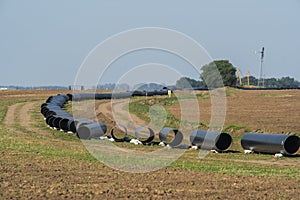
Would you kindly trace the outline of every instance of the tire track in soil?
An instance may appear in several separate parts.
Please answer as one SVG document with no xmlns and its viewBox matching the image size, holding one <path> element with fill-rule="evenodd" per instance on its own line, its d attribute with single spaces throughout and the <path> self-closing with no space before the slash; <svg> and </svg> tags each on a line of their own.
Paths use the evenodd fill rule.
<svg viewBox="0 0 300 200">
<path fill-rule="evenodd" d="M 20 106 L 18 105 L 22 103 L 18 103 L 16 104 L 12 104 L 14 105 L 9 106 L 5 117 L 4 120 L 4 124 L 7 126 L 11 126 L 14 122 L 15 116 L 14 118 L 14 113 L 17 106 Z"/>
<path fill-rule="evenodd" d="M 35 127 L 33 126 L 36 122 L 32 117 L 32 109 L 36 106 L 40 105 L 42 103 L 39 101 L 31 101 L 29 102 L 21 103 L 17 103 L 12 105 L 8 107 L 8 110 L 4 119 L 4 125 L 9 129 L 20 134 L 24 134 L 24 132 L 17 129 L 16 126 L 19 126 L 30 132 L 31 132 L 45 136 L 52 136 L 48 132 Z"/>
<path fill-rule="evenodd" d="M 14 104 L 10 106 L 8 106 L 8 109 L 5 117 L 3 122 L 4 122 L 5 127 L 12 131 L 17 133 L 20 134 L 24 134 L 24 133 L 16 129 L 16 127 L 14 127 L 17 123 L 16 113 L 18 108 L 23 104 L 25 103 L 18 103 Z"/>
<path fill-rule="evenodd" d="M 124 99 L 121 100 L 116 100 L 112 102 L 111 101 L 103 103 L 101 103 L 98 107 L 97 106 L 96 113 L 101 113 L 112 121 L 119 123 L 117 124 L 122 124 L 126 126 L 128 133 L 134 133 L 136 128 L 136 127 L 141 126 L 149 124 L 136 116 L 125 109 L 124 108 L 128 103 L 128 99 L 122 100 Z"/>
<path fill-rule="evenodd" d="M 49 132 L 43 130 L 38 128 L 34 127 L 34 124 L 37 123 L 33 118 L 32 120 L 32 110 L 36 107 L 34 106 L 38 106 L 42 104 L 42 102 L 37 102 L 33 101 L 35 102 L 29 102 L 24 104 L 21 108 L 19 113 L 20 115 L 18 116 L 22 116 L 22 120 L 20 120 L 20 125 L 26 129 L 27 130 L 31 132 L 32 132 L 45 136 L 50 136 Z"/>
</svg>

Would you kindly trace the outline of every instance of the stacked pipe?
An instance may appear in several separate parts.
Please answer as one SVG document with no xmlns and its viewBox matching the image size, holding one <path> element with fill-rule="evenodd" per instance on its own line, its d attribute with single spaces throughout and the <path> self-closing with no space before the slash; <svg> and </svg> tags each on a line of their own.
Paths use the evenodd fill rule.
<svg viewBox="0 0 300 200">
<path fill-rule="evenodd" d="M 72 131 L 70 126 L 72 125 L 68 123 L 68 121 L 73 119 L 72 115 L 71 115 L 67 112 L 61 109 L 69 99 L 69 96 L 64 94 L 59 94 L 56 96 L 52 96 L 47 99 L 46 102 L 41 105 L 41 112 L 45 118 L 48 125 L 53 128 L 65 131 Z"/>
</svg>

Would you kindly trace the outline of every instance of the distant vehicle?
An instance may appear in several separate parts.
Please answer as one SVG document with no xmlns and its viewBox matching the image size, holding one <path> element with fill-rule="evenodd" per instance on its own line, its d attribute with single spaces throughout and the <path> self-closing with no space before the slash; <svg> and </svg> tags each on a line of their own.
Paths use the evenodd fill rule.
<svg viewBox="0 0 300 200">
<path fill-rule="evenodd" d="M 8 88 L 0 88 L 0 90 L 8 90 Z"/>
</svg>

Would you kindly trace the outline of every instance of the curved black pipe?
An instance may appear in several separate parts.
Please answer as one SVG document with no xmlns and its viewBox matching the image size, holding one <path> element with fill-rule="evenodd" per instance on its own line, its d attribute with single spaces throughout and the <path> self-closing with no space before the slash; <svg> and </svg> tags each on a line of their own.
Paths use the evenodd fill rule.
<svg viewBox="0 0 300 200">
<path fill-rule="evenodd" d="M 299 137 L 294 135 L 280 134 L 274 134 L 252 133 L 247 133 L 242 137 L 241 142 L 241 144 L 244 149 L 249 150 L 256 152 L 263 153 L 281 153 L 287 155 L 291 155 L 295 154 L 298 150 L 300 145 L 300 139 Z"/>
<path fill-rule="evenodd" d="M 212 149 L 220 151 L 225 151 L 229 149 L 232 143 L 232 138 L 229 134 L 225 133 L 215 132 L 204 130 L 193 130 L 190 136 L 190 141 L 192 145 L 200 146 L 202 148 L 200 149 L 212 150 Z"/>
<path fill-rule="evenodd" d="M 90 93 L 85 93 L 63 94 L 59 94 L 55 96 L 51 96 L 47 98 L 46 102 L 41 105 L 41 112 L 46 119 L 46 123 L 51 127 L 65 131 L 77 132 L 77 136 L 80 136 L 77 130 L 81 127 L 80 131 L 84 134 L 81 138 L 91 138 L 100 135 L 93 130 L 97 130 L 95 123 L 90 120 L 86 119 L 74 119 L 72 115 L 71 115 L 66 111 L 61 109 L 69 100 L 76 101 L 97 99 L 99 100 L 103 99 L 122 98 L 128 98 L 132 96 L 160 95 L 166 95 L 168 91 L 156 91 L 152 92 L 140 91 L 135 91 L 131 92 L 109 93 L 104 93 L 100 94 Z M 111 133 L 115 140 L 116 141 L 130 141 L 130 139 L 127 135 L 127 131 L 124 126 L 126 133 L 125 137 L 121 139 L 116 138 L 113 133 L 113 128 Z M 142 142 L 148 143 L 151 140 L 153 135 L 150 130 L 150 137 L 146 140 Z M 103 125 L 100 125 L 102 132 L 105 130 L 104 133 L 106 132 L 106 125 L 105 129 L 102 122 L 98 123 Z M 90 135 L 87 137 L 88 133 Z"/>
</svg>

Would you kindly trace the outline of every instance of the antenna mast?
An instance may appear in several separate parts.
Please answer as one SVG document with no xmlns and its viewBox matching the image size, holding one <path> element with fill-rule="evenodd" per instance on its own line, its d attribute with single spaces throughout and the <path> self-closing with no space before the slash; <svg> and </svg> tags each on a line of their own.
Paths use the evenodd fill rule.
<svg viewBox="0 0 300 200">
<path fill-rule="evenodd" d="M 262 80 L 262 87 L 264 87 L 263 72 L 263 66 L 264 52 L 264 48 L 263 46 L 261 52 L 260 50 L 261 56 L 260 71 L 260 76 L 258 82 L 258 87 L 260 87 L 261 86 L 261 82 Z"/>
</svg>

